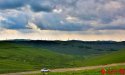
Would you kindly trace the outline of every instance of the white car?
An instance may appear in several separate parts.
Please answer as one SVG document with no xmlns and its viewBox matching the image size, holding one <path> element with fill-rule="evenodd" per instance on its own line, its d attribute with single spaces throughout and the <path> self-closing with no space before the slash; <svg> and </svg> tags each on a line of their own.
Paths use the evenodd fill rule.
<svg viewBox="0 0 125 75">
<path fill-rule="evenodd" d="M 50 72 L 50 70 L 45 68 L 41 69 L 41 72 Z"/>
</svg>

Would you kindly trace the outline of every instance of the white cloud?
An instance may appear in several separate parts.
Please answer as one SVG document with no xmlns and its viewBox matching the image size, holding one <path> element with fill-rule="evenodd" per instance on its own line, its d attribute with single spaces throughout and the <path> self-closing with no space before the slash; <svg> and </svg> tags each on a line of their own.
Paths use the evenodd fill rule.
<svg viewBox="0 0 125 75">
<path fill-rule="evenodd" d="M 0 21 L 7 20 L 2 16 L 0 16 Z"/>
<path fill-rule="evenodd" d="M 64 11 L 61 9 L 54 9 L 53 12 L 56 13 L 60 13 Z"/>
<path fill-rule="evenodd" d="M 29 29 L 37 30 L 41 30 L 38 26 L 33 23 L 29 22 L 27 26 Z"/>
</svg>

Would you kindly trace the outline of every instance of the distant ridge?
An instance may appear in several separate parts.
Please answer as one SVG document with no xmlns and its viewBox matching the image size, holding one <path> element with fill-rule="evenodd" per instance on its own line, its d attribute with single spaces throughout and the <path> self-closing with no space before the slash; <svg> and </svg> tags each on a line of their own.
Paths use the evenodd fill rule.
<svg viewBox="0 0 125 75">
<path fill-rule="evenodd" d="M 125 41 L 118 41 L 106 40 L 108 41 L 102 40 L 93 41 L 89 41 L 77 40 L 64 40 L 66 41 L 62 40 L 37 40 L 25 39 L 10 39 L 6 40 L 0 40 L 1 41 L 35 41 L 33 42 L 42 41 L 40 42 L 45 41 L 43 42 L 48 41 L 53 42 L 58 41 L 62 42 L 60 41 L 65 42 L 106 42 L 104 43 L 108 42 L 112 43 L 117 42 L 123 42 L 124 44 Z"/>
</svg>

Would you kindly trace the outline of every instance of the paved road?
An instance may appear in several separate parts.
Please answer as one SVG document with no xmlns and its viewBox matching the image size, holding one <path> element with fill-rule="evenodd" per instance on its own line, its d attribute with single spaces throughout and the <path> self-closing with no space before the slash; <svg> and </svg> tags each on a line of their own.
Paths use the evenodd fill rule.
<svg viewBox="0 0 125 75">
<path fill-rule="evenodd" d="M 89 70 L 101 68 L 108 67 L 118 66 L 122 65 L 120 66 L 125 65 L 125 63 L 115 63 L 117 64 L 112 64 L 104 65 L 94 66 L 82 67 L 72 68 L 68 68 L 56 69 L 52 69 L 51 72 L 60 72 L 73 71 L 85 70 Z M 36 74 L 41 72 L 39 71 L 32 71 L 28 72 L 23 72 L 15 73 L 1 74 L 0 75 L 19 75 L 32 74 Z"/>
</svg>

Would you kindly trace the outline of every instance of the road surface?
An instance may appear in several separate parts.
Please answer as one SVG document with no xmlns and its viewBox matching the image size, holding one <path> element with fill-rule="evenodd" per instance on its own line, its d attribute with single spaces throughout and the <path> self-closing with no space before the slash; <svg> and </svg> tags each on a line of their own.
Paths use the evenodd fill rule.
<svg viewBox="0 0 125 75">
<path fill-rule="evenodd" d="M 72 68 L 68 68 L 56 69 L 52 69 L 51 72 L 60 72 L 73 71 L 85 70 L 89 70 L 101 68 L 107 67 L 120 66 L 125 65 L 125 63 L 115 63 L 117 64 L 112 64 L 104 65 L 94 66 L 82 67 Z M 1 75 L 22 75 L 31 74 L 35 74 L 40 73 L 40 69 L 39 71 L 35 71 L 25 72 L 11 73 L 5 74 L 0 74 Z"/>
</svg>

